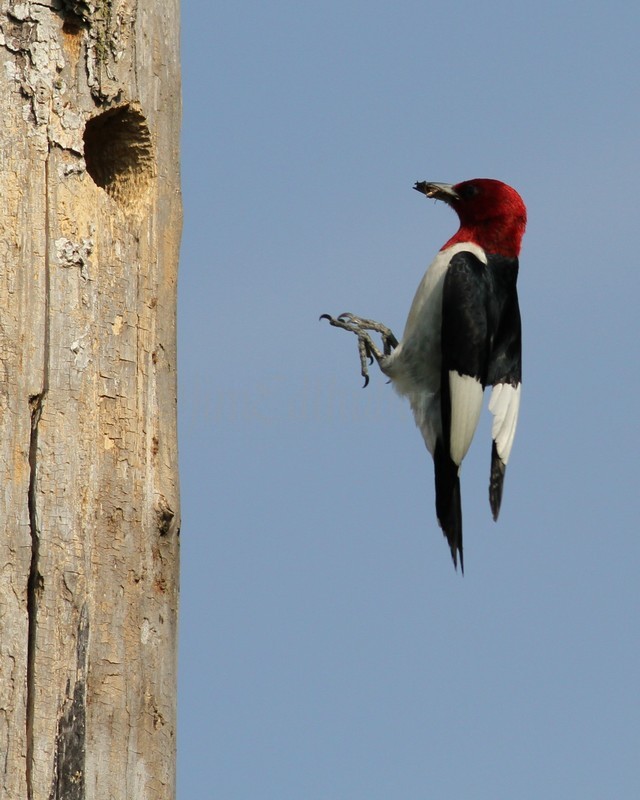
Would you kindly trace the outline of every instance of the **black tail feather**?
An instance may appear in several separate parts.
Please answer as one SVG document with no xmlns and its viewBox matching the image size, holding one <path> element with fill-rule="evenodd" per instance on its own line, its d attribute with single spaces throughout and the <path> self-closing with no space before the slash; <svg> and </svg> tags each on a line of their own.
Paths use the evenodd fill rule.
<svg viewBox="0 0 640 800">
<path fill-rule="evenodd" d="M 449 544 L 454 565 L 457 570 L 458 558 L 458 553 L 462 574 L 464 574 L 461 503 L 460 484 L 457 466 L 452 460 L 439 441 L 436 446 L 434 457 L 436 505 L 436 511 L 439 523 Z"/>
<path fill-rule="evenodd" d="M 489 499 L 494 521 L 497 521 L 502 500 L 503 488 L 506 466 L 499 457 L 495 443 L 494 441 L 492 448 L 490 481 L 489 488 Z"/>
</svg>

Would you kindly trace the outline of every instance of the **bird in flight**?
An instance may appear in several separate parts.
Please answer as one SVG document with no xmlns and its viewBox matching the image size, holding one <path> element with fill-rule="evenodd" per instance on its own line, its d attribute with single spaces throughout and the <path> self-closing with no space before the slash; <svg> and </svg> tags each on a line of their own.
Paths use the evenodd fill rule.
<svg viewBox="0 0 640 800">
<path fill-rule="evenodd" d="M 417 424 L 434 462 L 436 511 L 439 524 L 448 542 L 455 568 L 459 562 L 464 573 L 461 501 L 459 471 L 478 424 L 485 387 L 491 387 L 489 409 L 493 416 L 489 499 L 494 521 L 499 517 L 504 478 L 515 435 L 521 392 L 521 321 L 516 287 L 521 243 L 526 225 L 526 208 L 520 195 L 511 187 L 497 180 L 480 178 L 453 184 L 419 181 L 413 188 L 430 198 L 443 201 L 457 213 L 460 227 L 438 252 L 417 288 L 400 342 L 386 325 L 348 313 L 333 317 L 325 313 L 320 318 L 357 335 L 362 377 L 369 383 L 368 366 L 374 359 L 400 395 L 407 396 Z M 377 346 L 371 334 L 380 334 L 382 347 Z"/>
</svg>

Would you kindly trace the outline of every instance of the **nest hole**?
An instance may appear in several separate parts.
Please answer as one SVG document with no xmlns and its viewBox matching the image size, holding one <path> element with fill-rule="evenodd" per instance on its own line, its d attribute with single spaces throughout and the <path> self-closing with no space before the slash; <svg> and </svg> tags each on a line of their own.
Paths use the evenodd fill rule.
<svg viewBox="0 0 640 800">
<path fill-rule="evenodd" d="M 87 171 L 97 186 L 102 187 L 115 201 L 124 206 L 137 206 L 144 198 L 155 173 L 155 163 L 151 135 L 144 116 L 136 106 L 126 105 L 107 110 L 87 121 L 84 133 L 84 153 Z"/>
<path fill-rule="evenodd" d="M 71 12 L 69 12 L 64 19 L 62 27 L 63 33 L 70 36 L 77 36 L 81 34 L 83 30 L 83 20 Z"/>
</svg>

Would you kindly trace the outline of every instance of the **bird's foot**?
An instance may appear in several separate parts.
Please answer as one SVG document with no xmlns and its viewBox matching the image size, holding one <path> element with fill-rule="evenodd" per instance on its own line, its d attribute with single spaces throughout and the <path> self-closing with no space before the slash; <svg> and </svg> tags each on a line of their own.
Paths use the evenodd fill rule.
<svg viewBox="0 0 640 800">
<path fill-rule="evenodd" d="M 360 318 L 350 313 L 344 313 L 335 318 L 327 314 L 322 314 L 319 318 L 328 320 L 331 325 L 352 332 L 357 336 L 361 370 L 361 374 L 364 379 L 364 388 L 369 384 L 368 366 L 373 363 L 374 358 L 379 363 L 387 356 L 391 354 L 392 350 L 399 345 L 395 336 L 387 326 L 372 320 Z M 382 341 L 382 352 L 378 349 L 369 332 L 370 331 L 380 334 Z"/>
</svg>

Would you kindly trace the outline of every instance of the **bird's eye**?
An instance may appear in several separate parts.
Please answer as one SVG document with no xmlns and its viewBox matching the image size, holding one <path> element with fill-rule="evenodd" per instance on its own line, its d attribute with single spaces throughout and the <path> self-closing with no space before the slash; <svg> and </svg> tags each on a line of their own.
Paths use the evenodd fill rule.
<svg viewBox="0 0 640 800">
<path fill-rule="evenodd" d="M 472 184 L 467 184 L 458 188 L 458 195 L 464 199 L 469 199 L 475 196 L 479 193 L 479 189 L 476 185 Z"/>
</svg>

